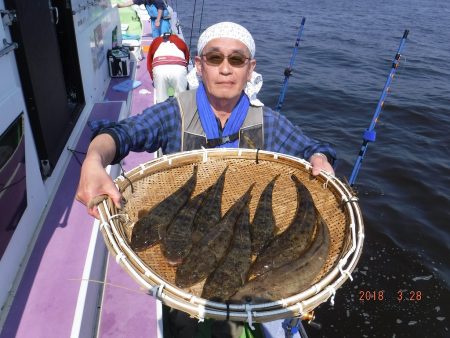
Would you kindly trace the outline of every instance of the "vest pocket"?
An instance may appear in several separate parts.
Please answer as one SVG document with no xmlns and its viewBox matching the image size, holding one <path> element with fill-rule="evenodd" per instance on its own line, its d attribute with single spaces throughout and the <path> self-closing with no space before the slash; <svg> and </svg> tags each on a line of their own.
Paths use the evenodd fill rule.
<svg viewBox="0 0 450 338">
<path fill-rule="evenodd" d="M 260 125 L 256 125 L 251 127 L 245 128 L 240 130 L 239 141 L 239 147 L 241 148 L 245 148 L 254 149 L 263 148 L 262 126 Z"/>
<path fill-rule="evenodd" d="M 191 134 L 191 133 L 185 131 L 183 134 L 183 147 L 182 151 L 198 150 L 202 148 L 200 147 L 205 147 L 206 149 L 206 138 L 203 136 L 195 134 Z"/>
</svg>

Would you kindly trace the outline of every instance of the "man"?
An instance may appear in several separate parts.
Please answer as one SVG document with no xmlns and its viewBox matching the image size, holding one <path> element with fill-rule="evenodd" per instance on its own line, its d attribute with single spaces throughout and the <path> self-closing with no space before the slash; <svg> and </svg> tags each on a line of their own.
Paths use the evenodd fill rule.
<svg viewBox="0 0 450 338">
<path fill-rule="evenodd" d="M 203 146 L 208 147 L 235 147 L 256 148 L 283 153 L 307 159 L 312 163 L 312 175 L 318 175 L 321 169 L 334 174 L 332 166 L 335 159 L 335 152 L 329 145 L 321 143 L 304 135 L 300 128 L 295 126 L 282 115 L 270 109 L 252 106 L 244 90 L 256 65 L 254 40 L 248 31 L 242 26 L 227 21 L 212 26 L 203 32 L 198 41 L 198 54 L 195 58 L 196 69 L 201 80 L 198 90 L 182 92 L 177 98 L 172 98 L 146 109 L 142 114 L 130 117 L 119 122 L 98 126 L 81 169 L 80 180 L 76 198 L 88 207 L 88 213 L 98 219 L 99 215 L 95 207 L 88 204 L 94 197 L 104 194 L 109 195 L 116 206 L 120 207 L 121 196 L 111 178 L 104 169 L 107 165 L 117 163 L 131 151 L 142 151 L 153 152 L 161 148 L 162 152 L 167 154 L 187 150 L 199 149 Z M 180 105 L 183 110 L 183 122 L 180 111 Z"/>
<path fill-rule="evenodd" d="M 116 123 L 105 124 L 99 127 L 90 145 L 81 170 L 80 180 L 76 198 L 88 206 L 88 214 L 98 218 L 98 210 L 88 203 L 95 197 L 104 194 L 109 195 L 116 206 L 120 207 L 121 196 L 109 175 L 104 168 L 109 164 L 118 162 L 131 151 L 144 151 L 153 152 L 160 148 L 166 153 L 197 149 L 201 147 L 235 147 L 257 148 L 284 153 L 308 159 L 312 165 L 312 174 L 317 175 L 323 170 L 333 173 L 332 164 L 335 158 L 335 152 L 331 147 L 305 136 L 299 128 L 295 126 L 284 117 L 268 108 L 255 106 L 244 91 L 252 77 L 256 65 L 254 40 L 248 31 L 242 26 L 227 21 L 212 26 L 203 32 L 198 41 L 198 54 L 195 58 L 196 71 L 201 80 L 197 90 L 183 92 L 176 98 L 170 98 L 145 110 L 141 115 L 131 117 Z M 197 329 L 197 321 L 190 319 L 177 310 L 168 315 L 178 317 L 170 326 L 176 337 L 190 337 Z M 234 332 L 233 337 L 239 337 L 242 331 L 242 324 L 223 321 L 209 321 L 214 332 L 219 332 L 219 336 L 223 336 L 222 332 Z"/>
<path fill-rule="evenodd" d="M 187 89 L 187 65 L 189 61 L 189 51 L 185 42 L 176 35 L 170 33 L 166 33 L 162 36 L 154 39 L 149 48 L 147 59 L 147 69 L 154 83 L 156 101 L 157 103 L 165 101 L 169 97 L 168 90 L 171 86 L 175 91 L 176 95 Z"/>
<path fill-rule="evenodd" d="M 152 37 L 155 38 L 160 36 L 165 33 L 171 32 L 170 16 L 170 12 L 168 6 L 164 0 L 125 0 L 125 1 L 117 3 L 118 8 L 128 7 L 134 5 L 140 5 L 144 4 L 148 13 L 150 17 L 152 30 Z"/>
</svg>

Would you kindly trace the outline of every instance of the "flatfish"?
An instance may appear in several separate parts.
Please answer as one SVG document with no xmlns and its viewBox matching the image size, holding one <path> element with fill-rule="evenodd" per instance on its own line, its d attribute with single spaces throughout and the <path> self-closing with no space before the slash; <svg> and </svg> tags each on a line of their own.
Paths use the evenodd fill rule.
<svg viewBox="0 0 450 338">
<path fill-rule="evenodd" d="M 330 237 L 328 227 L 323 219 L 318 214 L 316 235 L 311 245 L 300 257 L 293 261 L 270 271 L 251 280 L 239 290 L 236 294 L 232 296 L 232 300 L 238 300 L 253 303 L 258 303 L 279 300 L 293 295 L 299 293 L 308 288 L 320 272 L 326 261 L 330 248 Z"/>
<path fill-rule="evenodd" d="M 131 241 L 131 247 L 135 250 L 143 250 L 157 243 L 160 239 L 160 232 L 163 233 L 168 225 L 176 215 L 181 208 L 186 204 L 194 190 L 196 185 L 197 179 L 198 166 L 196 164 L 193 169 L 193 174 L 182 186 L 173 193 L 151 209 L 147 214 L 136 222 L 132 230 Z"/>
<path fill-rule="evenodd" d="M 202 280 L 215 270 L 227 251 L 233 236 L 235 224 L 242 210 L 247 204 L 250 198 L 250 192 L 254 185 L 253 183 L 250 188 L 234 203 L 215 227 L 211 228 L 201 240 L 193 246 L 190 252 L 180 266 L 177 268 L 175 281 L 176 285 L 183 288 L 188 287 Z"/>
<path fill-rule="evenodd" d="M 297 189 L 297 206 L 295 215 L 291 223 L 285 231 L 274 237 L 269 242 L 257 257 L 250 269 L 250 275 L 260 275 L 265 273 L 269 270 L 274 269 L 298 258 L 303 251 L 311 244 L 314 229 L 316 221 L 316 211 L 312 197 L 308 190 L 299 180 L 295 175 L 290 175 L 295 184 Z"/>
<path fill-rule="evenodd" d="M 251 264 L 251 246 L 249 226 L 249 208 L 248 204 L 243 210 L 236 224 L 233 238 L 228 251 L 218 267 L 207 277 L 202 293 L 202 297 L 208 299 L 228 300 L 246 281 L 249 268 Z"/>
<path fill-rule="evenodd" d="M 213 184 L 196 215 L 194 221 L 194 229 L 192 235 L 192 241 L 195 243 L 199 241 L 206 233 L 220 221 L 221 217 L 221 202 L 225 180 L 225 176 L 228 166 L 227 166 L 214 184 Z"/>
<path fill-rule="evenodd" d="M 161 235 L 161 250 L 170 265 L 178 266 L 189 252 L 192 246 L 192 234 L 194 218 L 200 207 L 204 199 L 209 193 L 210 187 L 191 199 L 186 203 L 175 217 L 167 228 L 165 233 Z"/>
<path fill-rule="evenodd" d="M 263 191 L 260 196 L 253 220 L 250 226 L 250 230 L 252 247 L 252 253 L 257 256 L 273 236 L 275 229 L 275 220 L 272 205 L 272 196 L 275 182 L 280 175 L 276 175 L 268 184 Z"/>
</svg>

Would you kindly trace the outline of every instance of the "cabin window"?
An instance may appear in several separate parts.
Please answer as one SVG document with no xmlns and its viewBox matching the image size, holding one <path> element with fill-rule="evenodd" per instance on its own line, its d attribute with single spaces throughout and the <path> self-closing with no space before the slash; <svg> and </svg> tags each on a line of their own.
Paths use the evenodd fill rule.
<svg viewBox="0 0 450 338">
<path fill-rule="evenodd" d="M 15 230 L 27 206 L 25 159 L 25 143 L 23 123 L 23 113 L 0 135 L 0 212 L 1 216 L 0 229 L 0 258 L 2 257 Z"/>
</svg>

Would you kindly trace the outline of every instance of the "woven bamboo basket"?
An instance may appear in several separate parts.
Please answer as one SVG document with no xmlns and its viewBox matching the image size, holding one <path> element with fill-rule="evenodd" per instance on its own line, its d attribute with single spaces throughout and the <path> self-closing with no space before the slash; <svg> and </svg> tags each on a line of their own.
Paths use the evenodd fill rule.
<svg viewBox="0 0 450 338">
<path fill-rule="evenodd" d="M 109 251 L 124 270 L 132 276 L 143 289 L 169 306 L 183 311 L 197 318 L 229 319 L 234 321 L 263 322 L 298 316 L 302 317 L 319 305 L 335 295 L 336 290 L 349 278 L 356 265 L 362 250 L 364 233 L 362 216 L 356 198 L 348 187 L 335 177 L 323 171 L 319 176 L 311 177 L 311 163 L 298 158 L 268 151 L 244 149 L 206 149 L 164 156 L 141 165 L 118 177 L 115 182 L 127 202 L 122 210 L 117 210 L 109 199 L 98 204 L 101 220 L 100 228 Z M 228 166 L 222 198 L 222 214 L 254 183 L 250 205 L 250 221 L 252 220 L 261 192 L 275 175 L 280 174 L 273 191 L 273 210 L 278 231 L 283 231 L 293 218 L 296 210 L 296 189 L 290 177 L 294 173 L 310 191 L 317 209 L 327 224 L 330 234 L 331 244 L 328 256 L 321 271 L 309 288 L 279 300 L 258 304 L 228 304 L 202 299 L 201 294 L 204 281 L 186 289 L 181 289 L 174 284 L 176 268 L 168 264 L 157 245 L 144 251 L 136 252 L 130 248 L 131 229 L 134 223 L 144 212 L 164 199 L 181 186 L 192 174 L 194 165 L 198 165 L 197 182 L 193 196 L 197 195 L 215 182 L 226 166 Z"/>
</svg>

